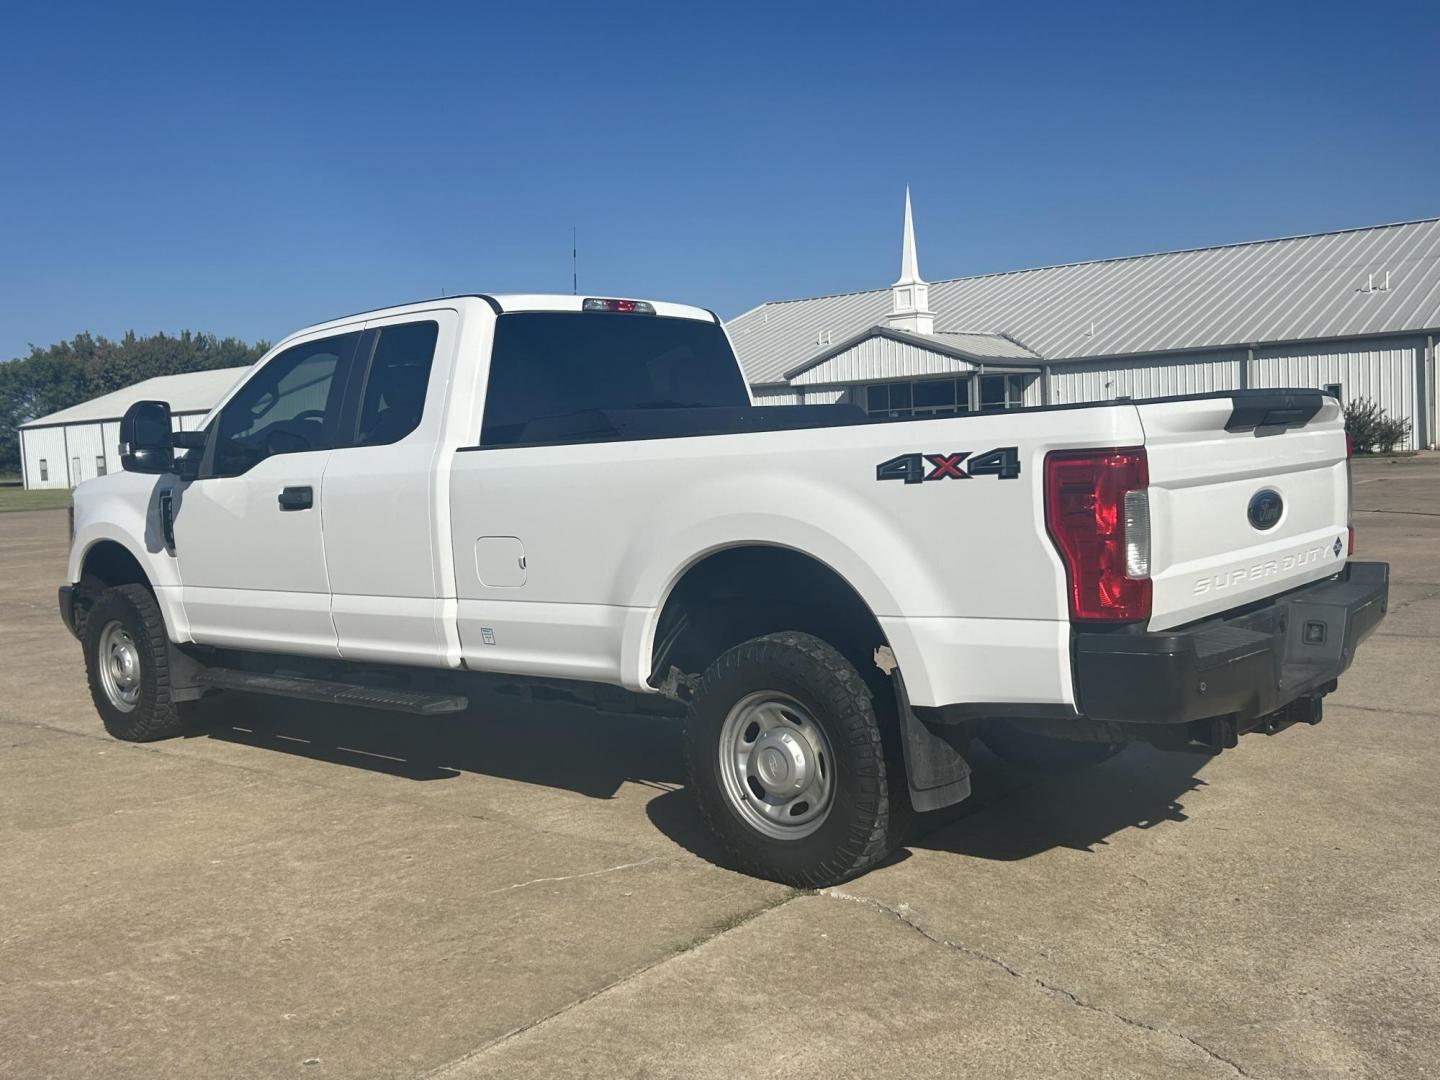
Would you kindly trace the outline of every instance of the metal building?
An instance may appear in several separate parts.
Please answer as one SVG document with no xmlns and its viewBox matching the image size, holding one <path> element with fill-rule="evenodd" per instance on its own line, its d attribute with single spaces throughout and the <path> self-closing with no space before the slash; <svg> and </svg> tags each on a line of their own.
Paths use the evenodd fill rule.
<svg viewBox="0 0 1440 1080">
<path fill-rule="evenodd" d="M 119 470 L 119 421 L 132 402 L 150 399 L 170 402 L 176 429 L 192 430 L 249 368 L 237 367 L 154 378 L 28 422 L 19 428 L 23 483 L 26 488 L 52 488 L 75 487 L 79 482 Z"/>
<path fill-rule="evenodd" d="M 1440 219 L 1018 271 L 927 283 L 919 275 L 909 194 L 907 189 L 900 279 L 888 289 L 761 304 L 727 325 L 758 402 L 772 404 L 852 402 L 873 413 L 916 415 L 1241 388 L 1305 386 L 1332 390 L 1344 401 L 1368 397 L 1413 425 L 1408 448 L 1436 445 L 1436 340 L 1440 335 Z"/>
</svg>

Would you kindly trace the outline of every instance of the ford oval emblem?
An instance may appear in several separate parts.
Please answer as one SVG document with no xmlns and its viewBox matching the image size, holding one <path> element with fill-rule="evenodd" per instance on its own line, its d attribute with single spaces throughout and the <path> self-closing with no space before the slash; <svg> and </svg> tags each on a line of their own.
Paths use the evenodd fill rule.
<svg viewBox="0 0 1440 1080">
<path fill-rule="evenodd" d="M 1273 528 L 1279 521 L 1282 515 L 1284 506 L 1283 500 L 1279 493 L 1272 489 L 1263 489 L 1252 496 L 1248 508 L 1248 518 L 1251 525 L 1257 530 L 1264 531 Z"/>
</svg>

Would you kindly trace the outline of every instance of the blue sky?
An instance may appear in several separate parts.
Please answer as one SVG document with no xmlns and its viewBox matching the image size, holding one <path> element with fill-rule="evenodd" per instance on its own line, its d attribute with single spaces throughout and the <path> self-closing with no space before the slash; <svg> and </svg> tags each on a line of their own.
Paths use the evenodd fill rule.
<svg viewBox="0 0 1440 1080">
<path fill-rule="evenodd" d="M 358 0 L 346 5 L 38 5 L 8 9 L 0 45 L 0 359 L 76 333 L 193 329 L 267 339 L 334 315 L 447 291 L 569 290 L 571 225 L 579 228 L 581 292 L 685 299 L 732 316 L 764 300 L 885 286 L 898 272 L 902 187 L 912 185 L 922 271 L 928 279 L 1440 215 L 1439 3 L 1196 4 L 710 5 L 394 5 Z"/>
</svg>

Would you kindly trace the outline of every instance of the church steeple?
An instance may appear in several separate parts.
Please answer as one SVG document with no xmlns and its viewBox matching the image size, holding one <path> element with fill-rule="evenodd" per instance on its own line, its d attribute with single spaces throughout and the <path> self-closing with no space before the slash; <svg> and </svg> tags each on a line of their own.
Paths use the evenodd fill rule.
<svg viewBox="0 0 1440 1080">
<path fill-rule="evenodd" d="M 892 287 L 892 312 L 888 318 L 888 324 L 896 329 L 929 334 L 934 330 L 934 314 L 928 309 L 928 285 L 919 275 L 909 187 L 906 188 L 900 277 Z"/>
</svg>

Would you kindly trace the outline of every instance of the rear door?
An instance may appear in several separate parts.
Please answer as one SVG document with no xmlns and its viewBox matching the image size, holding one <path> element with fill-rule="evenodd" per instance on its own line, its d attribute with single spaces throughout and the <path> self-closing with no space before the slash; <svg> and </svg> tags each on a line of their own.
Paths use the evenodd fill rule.
<svg viewBox="0 0 1440 1080">
<path fill-rule="evenodd" d="M 438 309 L 368 321 L 358 352 L 351 427 L 331 456 L 325 475 L 323 506 L 325 554 L 332 596 L 332 613 L 340 654 L 344 659 L 417 664 L 442 664 L 446 655 L 447 627 L 453 627 L 455 601 L 442 598 L 441 543 L 449 511 L 440 494 L 449 477 L 438 454 L 459 319 L 454 309 Z"/>
<path fill-rule="evenodd" d="M 351 333 L 330 333 L 296 344 L 270 359 L 236 391 L 213 421 L 199 477 L 181 488 L 174 509 L 174 534 L 186 612 L 194 640 L 205 644 L 329 656 L 338 655 L 330 609 L 330 590 L 323 545 L 320 501 L 325 470 L 340 433 L 353 356 L 360 338 L 359 325 Z"/>
<path fill-rule="evenodd" d="M 1152 629 L 1166 629 L 1249 604 L 1338 572 L 1346 561 L 1348 544 L 1348 477 L 1343 420 L 1338 402 L 1315 391 L 1255 393 L 1138 404 L 1150 474 Z M 1317 409 L 1304 423 L 1266 423 L 1287 418 L 1270 407 L 1284 405 L 1279 393 L 1301 403 L 1300 412 Z"/>
</svg>

